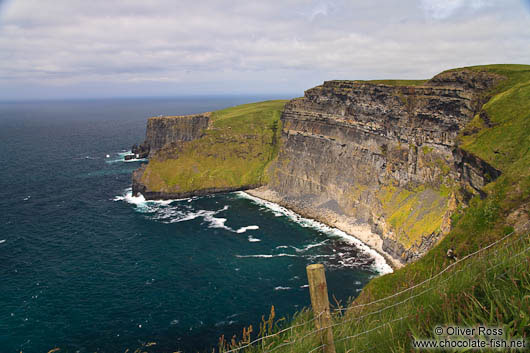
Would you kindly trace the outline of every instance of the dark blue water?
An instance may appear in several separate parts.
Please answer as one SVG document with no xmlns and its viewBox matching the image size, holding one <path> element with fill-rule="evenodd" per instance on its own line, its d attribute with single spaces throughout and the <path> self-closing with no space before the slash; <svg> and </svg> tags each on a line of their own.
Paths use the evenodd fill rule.
<svg viewBox="0 0 530 353">
<path fill-rule="evenodd" d="M 256 100 L 255 96 L 205 99 L 154 99 L 16 103 L 0 103 L 0 156 L 3 162 L 0 173 L 0 352 L 45 352 L 55 347 L 71 352 L 121 352 L 138 347 L 146 342 L 157 342 L 149 351 L 202 351 L 215 344 L 222 333 L 230 337 L 245 325 L 254 324 L 275 305 L 277 316 L 287 316 L 310 303 L 306 286 L 305 265 L 315 262 L 326 263 L 330 292 L 343 301 L 357 293 L 376 272 L 368 265 L 373 259 L 335 232 L 299 219 L 284 210 L 257 202 L 240 193 L 235 193 L 171 202 L 145 202 L 128 194 L 132 172 L 141 162 L 122 162 L 120 153 L 144 139 L 146 117 L 162 114 L 186 114 L 212 110 Z"/>
</svg>

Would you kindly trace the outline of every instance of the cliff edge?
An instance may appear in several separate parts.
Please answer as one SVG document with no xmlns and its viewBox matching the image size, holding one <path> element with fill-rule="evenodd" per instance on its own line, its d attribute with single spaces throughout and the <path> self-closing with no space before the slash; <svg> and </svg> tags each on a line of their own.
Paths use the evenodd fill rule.
<svg viewBox="0 0 530 353">
<path fill-rule="evenodd" d="M 503 79 L 500 75 L 469 70 L 444 72 L 418 85 L 404 85 L 399 81 L 330 81 L 306 91 L 304 97 L 291 100 L 285 107 L 282 117 L 282 146 L 277 159 L 270 169 L 271 178 L 267 186 L 250 192 L 254 195 L 277 203 L 354 235 L 376 249 L 391 256 L 395 265 L 413 261 L 430 249 L 451 227 L 451 214 L 469 193 L 480 193 L 483 186 L 500 175 L 499 171 L 475 156 L 458 148 L 457 137 L 464 127 L 479 111 L 485 99 L 485 92 Z"/>
<path fill-rule="evenodd" d="M 286 101 L 269 101 L 233 107 L 214 112 L 187 116 L 163 117 L 153 117 L 148 120 L 145 142 L 138 146 L 133 146 L 133 152 L 145 156 L 149 156 L 149 163 L 133 173 L 132 183 L 133 195 L 141 194 L 147 199 L 172 199 L 255 188 L 265 184 L 267 180 L 266 168 L 276 156 L 279 148 L 280 124 L 280 115 Z"/>
</svg>

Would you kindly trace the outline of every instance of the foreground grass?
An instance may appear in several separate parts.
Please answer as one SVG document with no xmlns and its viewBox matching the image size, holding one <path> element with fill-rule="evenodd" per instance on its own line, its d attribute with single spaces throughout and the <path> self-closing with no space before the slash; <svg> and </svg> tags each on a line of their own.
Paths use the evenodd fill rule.
<svg viewBox="0 0 530 353">
<path fill-rule="evenodd" d="M 463 327 L 472 327 L 480 324 L 492 327 L 504 327 L 506 339 L 527 338 L 530 334 L 530 266 L 529 255 L 530 239 L 528 235 L 514 235 L 493 248 L 458 264 L 434 280 L 391 298 L 365 307 L 355 307 L 360 302 L 356 302 L 346 311 L 333 311 L 333 332 L 337 352 L 399 352 L 412 351 L 412 339 L 439 338 L 433 333 L 434 326 L 451 324 Z M 308 310 L 303 310 L 295 316 L 289 325 L 301 325 L 276 336 L 268 338 L 244 350 L 244 352 L 308 352 L 322 344 L 312 321 L 313 313 Z M 241 341 L 238 346 L 245 345 Z"/>
<path fill-rule="evenodd" d="M 200 139 L 182 143 L 160 151 L 150 161 L 144 174 L 143 181 L 151 191 L 186 192 L 203 189 L 212 189 L 233 188 L 263 184 L 267 180 L 266 169 L 269 163 L 276 157 L 279 147 L 279 140 L 281 128 L 280 115 L 286 100 L 276 100 L 242 105 L 214 112 L 211 116 L 211 126 Z"/>
</svg>

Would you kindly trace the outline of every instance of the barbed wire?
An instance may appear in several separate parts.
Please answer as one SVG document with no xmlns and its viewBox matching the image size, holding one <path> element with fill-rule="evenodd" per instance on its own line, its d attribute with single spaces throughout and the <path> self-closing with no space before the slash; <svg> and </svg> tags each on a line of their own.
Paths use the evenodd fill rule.
<svg viewBox="0 0 530 353">
<path fill-rule="evenodd" d="M 400 302 L 396 303 L 391 306 L 388 306 L 377 311 L 347 321 L 338 323 L 322 328 L 322 330 L 338 326 L 354 321 L 358 321 L 363 318 L 383 311 L 389 308 L 403 303 L 414 298 L 423 294 L 430 290 L 434 289 L 436 287 L 432 286 L 423 291 Z M 504 260 L 500 263 L 495 265 L 490 266 L 485 270 L 487 271 L 509 260 L 513 259 L 530 250 L 530 247 L 528 247 L 520 252 Z M 357 337 L 363 335 L 383 326 L 397 320 L 393 320 L 369 330 L 367 330 L 359 333 L 353 336 L 348 337 Z M 436 285 L 439 285 L 447 281 L 455 275 L 463 270 L 472 263 L 468 263 L 466 266 L 450 275 L 442 281 L 441 281 Z M 335 340 L 336 343 L 344 339 Z M 414 315 L 411 314 L 407 316 Z"/>
<path fill-rule="evenodd" d="M 358 321 L 369 316 L 380 313 L 394 307 L 405 303 L 419 296 L 424 294 L 429 291 L 446 282 L 457 274 L 465 270 L 469 266 L 474 262 L 468 262 L 460 269 L 454 272 L 438 283 L 434 286 L 428 288 L 424 290 L 401 301 L 395 303 L 391 305 L 386 306 L 380 309 L 361 316 L 357 317 L 331 325 L 333 327 L 346 324 L 354 321 Z M 505 244 L 500 250 L 524 238 L 521 235 L 519 238 L 513 241 L 509 244 Z M 335 309 L 334 311 L 338 312 L 342 312 L 344 309 Z M 493 268 L 501 264 L 500 263 L 490 267 Z M 512 258 L 518 256 L 520 254 L 512 256 Z"/>
<path fill-rule="evenodd" d="M 424 290 L 403 300 L 364 315 L 314 330 L 296 339 L 279 345 L 265 352 L 272 352 L 282 347 L 291 345 L 319 332 L 355 321 L 358 321 L 369 316 L 374 315 L 407 302 L 434 289 L 441 284 L 446 282 L 457 274 L 463 271 L 474 262 L 468 262 L 460 269 L 454 272 L 444 279 L 435 285 Z M 484 247 L 477 250 L 452 263 L 436 274 L 425 280 L 403 290 L 383 298 L 366 303 L 354 305 L 347 308 L 339 308 L 332 311 L 339 312 L 348 311 L 360 307 L 364 307 L 379 303 L 391 298 L 394 298 L 402 294 L 410 291 L 434 280 L 452 268 L 466 260 L 498 244 L 514 234 L 515 230 Z M 292 329 L 299 327 L 304 326 L 320 318 L 325 311 L 322 311 L 311 319 L 303 322 L 299 324 L 290 326 L 275 333 L 257 339 L 243 346 L 226 351 L 223 353 L 233 353 L 249 347 L 257 343 L 266 339 L 278 336 L 290 330 L 292 335 Z M 366 334 L 391 323 L 405 319 L 413 315 L 413 313 L 387 322 L 371 329 L 335 340 L 335 342 L 339 342 Z M 510 259 L 512 259 L 530 250 L 528 246 L 526 249 L 513 256 L 510 257 L 501 262 L 487 268 L 487 271 L 500 265 Z M 496 253 L 522 239 L 528 234 L 522 233 L 517 239 L 505 244 L 501 248 L 496 249 Z M 312 349 L 309 353 L 313 352 L 325 346 L 326 343 Z M 526 227 L 530 222 L 528 220 L 522 227 Z"/>
<path fill-rule="evenodd" d="M 349 339 L 355 338 L 365 334 L 371 332 L 384 326 L 404 319 L 414 315 L 415 314 L 410 314 L 385 322 L 385 323 L 368 330 L 362 332 L 354 335 L 348 336 L 335 340 L 336 343 L 339 342 Z"/>
<path fill-rule="evenodd" d="M 391 305 L 386 306 L 380 309 L 358 317 L 353 318 L 349 320 L 344 320 L 340 322 L 331 325 L 328 327 L 334 327 L 339 326 L 356 321 L 360 321 L 362 319 L 382 312 L 405 303 L 434 289 L 440 285 L 446 282 L 452 278 L 457 274 L 465 270 L 469 266 L 474 262 L 469 262 L 460 269 L 454 272 L 438 283 L 434 286 L 427 288 L 424 290 L 401 301 L 395 303 Z M 488 271 L 493 268 L 496 267 L 510 259 L 512 259 L 519 256 L 530 249 L 530 246 L 524 250 L 515 255 L 514 255 L 509 258 L 504 260 L 500 263 L 490 266 L 485 270 Z"/>
<path fill-rule="evenodd" d="M 529 251 L 530 247 L 527 248 L 512 256 L 502 261 L 495 265 L 487 267 L 488 271 L 496 267 L 505 263 L 509 260 L 513 259 Z M 344 340 L 348 338 L 353 338 L 358 337 L 362 335 L 384 326 L 392 321 L 386 323 L 374 328 L 360 333 L 353 336 L 350 336 L 336 340 L 334 342 L 339 342 Z M 377 342 L 379 343 L 371 346 L 366 345 L 363 350 L 356 352 L 359 353 L 370 351 L 379 346 L 381 342 Z M 465 268 L 464 266 L 463 268 L 454 273 L 462 272 Z M 517 267 L 525 263 L 522 262 L 514 266 Z M 404 317 L 402 317 L 393 321 L 399 321 Z M 524 237 L 519 237 L 518 241 L 519 240 Z M 513 244 L 518 240 L 511 242 Z M 504 275 L 507 271 L 503 272 Z M 412 316 L 413 314 L 407 315 Z M 389 340 L 384 340 L 385 342 Z"/>
<path fill-rule="evenodd" d="M 375 304 L 400 295 L 404 293 L 414 289 L 437 278 L 447 271 L 461 262 L 469 258 L 490 248 L 504 240 L 515 233 L 515 230 L 514 230 L 503 237 L 492 243 L 469 254 L 449 265 L 441 271 L 435 275 L 419 283 L 405 289 L 401 291 L 380 299 L 375 300 L 368 303 L 357 304 L 340 310 L 344 311 L 359 307 L 363 307 Z M 526 227 L 530 222 L 528 220 L 522 227 Z"/>
<path fill-rule="evenodd" d="M 301 341 L 308 337 L 313 335 L 321 331 L 325 330 L 329 328 L 329 326 L 325 326 L 327 327 L 322 327 L 312 331 L 308 333 L 301 337 L 294 340 L 277 346 L 270 350 L 266 351 L 268 353 L 272 352 L 280 348 L 288 345 L 293 344 L 299 341 Z"/>
</svg>

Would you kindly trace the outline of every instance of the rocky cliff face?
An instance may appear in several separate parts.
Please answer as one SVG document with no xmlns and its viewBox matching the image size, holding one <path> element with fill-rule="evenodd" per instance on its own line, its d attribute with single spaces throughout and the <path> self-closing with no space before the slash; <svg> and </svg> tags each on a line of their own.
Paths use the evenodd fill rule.
<svg viewBox="0 0 530 353">
<path fill-rule="evenodd" d="M 280 100 L 247 104 L 199 115 L 176 117 L 164 117 L 150 118 L 147 125 L 146 140 L 142 145 L 133 147 L 133 152 L 139 156 L 149 156 L 149 163 L 134 172 L 132 178 L 132 189 L 134 196 L 140 193 L 147 199 L 172 199 L 255 188 L 265 184 L 267 180 L 265 170 L 278 154 L 280 131 L 280 116 L 286 101 Z"/>
<path fill-rule="evenodd" d="M 146 130 L 146 140 L 140 145 L 134 145 L 131 152 L 141 158 L 152 157 L 158 152 L 166 148 L 170 149 L 172 145 L 177 144 L 181 142 L 192 141 L 200 138 L 208 127 L 210 120 L 210 112 L 196 115 L 152 117 L 148 119 Z M 146 170 L 146 165 L 133 172 L 132 179 L 132 191 L 134 195 L 141 194 L 148 199 L 154 199 L 175 198 L 174 194 L 162 190 L 154 191 L 148 189 L 146 185 L 142 182 L 142 178 Z M 188 197 L 188 193 L 180 197 Z"/>
<path fill-rule="evenodd" d="M 168 116 L 152 117 L 148 119 L 146 131 L 146 140 L 139 146 L 133 146 L 132 153 L 141 155 L 140 157 L 152 156 L 166 145 L 178 142 L 187 141 L 191 141 L 200 138 L 204 132 L 208 127 L 210 119 L 210 113 L 202 113 L 204 114 L 180 116 Z"/>
<path fill-rule="evenodd" d="M 267 187 L 256 190 L 254 194 L 278 203 L 356 235 L 369 244 L 403 263 L 416 259 L 434 244 L 440 236 L 449 230 L 451 212 L 456 206 L 460 181 L 477 190 L 500 173 L 479 159 L 457 148 L 457 135 L 478 111 L 483 102 L 483 93 L 501 78 L 493 74 L 465 71 L 442 73 L 421 86 L 398 86 L 351 81 L 330 81 L 306 91 L 304 97 L 292 100 L 285 107 L 283 115 L 282 146 L 278 158 L 271 171 L 272 178 Z"/>
</svg>

